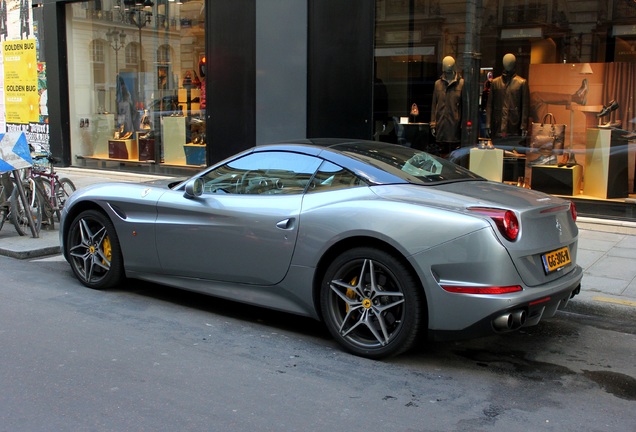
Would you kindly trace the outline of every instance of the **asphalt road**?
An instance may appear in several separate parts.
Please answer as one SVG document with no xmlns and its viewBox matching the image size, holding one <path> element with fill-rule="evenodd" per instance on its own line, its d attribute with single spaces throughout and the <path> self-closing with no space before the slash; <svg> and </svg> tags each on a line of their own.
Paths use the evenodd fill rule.
<svg viewBox="0 0 636 432">
<path fill-rule="evenodd" d="M 61 257 L 31 261 L 0 257 L 0 431 L 481 431 L 636 431 L 636 322 L 567 312 L 523 332 L 468 341 L 430 344 L 408 354 L 382 362 L 358 358 L 342 352 L 319 322 L 135 281 L 114 291 L 94 291 L 80 286 Z"/>
</svg>

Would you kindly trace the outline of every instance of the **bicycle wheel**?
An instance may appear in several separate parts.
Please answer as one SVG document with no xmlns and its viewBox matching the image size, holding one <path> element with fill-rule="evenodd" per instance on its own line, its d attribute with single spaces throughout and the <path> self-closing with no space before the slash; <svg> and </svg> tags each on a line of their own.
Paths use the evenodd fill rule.
<svg viewBox="0 0 636 432">
<path fill-rule="evenodd" d="M 0 185 L 0 230 L 1 230 L 3 226 L 5 221 L 8 217 L 9 209 L 9 204 L 8 197 L 5 197 L 4 192 L 4 186 Z"/>
<path fill-rule="evenodd" d="M 60 178 L 56 183 L 55 187 L 56 203 L 58 211 L 57 210 L 58 222 L 60 217 L 61 211 L 66 201 L 73 192 L 76 191 L 76 187 L 70 179 L 66 178 Z"/>
<path fill-rule="evenodd" d="M 0 231 L 4 225 L 5 221 L 9 219 L 10 211 L 10 199 L 11 193 L 14 188 L 13 180 L 8 173 L 4 173 L 0 175 Z"/>
<path fill-rule="evenodd" d="M 52 193 L 51 188 L 50 182 L 46 179 L 42 177 L 37 177 L 33 180 L 36 184 L 36 190 L 41 197 L 43 207 L 42 217 L 43 223 L 48 224 L 52 226 L 54 223 L 54 216 L 58 216 L 57 217 L 59 221 L 59 216 L 54 205 L 54 197 Z"/>
<path fill-rule="evenodd" d="M 30 226 L 28 213 L 20 197 L 17 186 L 12 193 L 10 199 L 10 219 L 19 235 L 23 236 L 30 233 Z M 39 194 L 35 192 L 34 184 L 24 184 L 24 190 L 25 196 L 30 209 L 30 214 L 35 226 L 36 233 L 39 234 L 41 228 L 43 203 Z"/>
<path fill-rule="evenodd" d="M 0 204 L 0 230 L 1 230 L 4 224 L 4 223 L 8 216 L 8 210 L 4 205 Z"/>
</svg>

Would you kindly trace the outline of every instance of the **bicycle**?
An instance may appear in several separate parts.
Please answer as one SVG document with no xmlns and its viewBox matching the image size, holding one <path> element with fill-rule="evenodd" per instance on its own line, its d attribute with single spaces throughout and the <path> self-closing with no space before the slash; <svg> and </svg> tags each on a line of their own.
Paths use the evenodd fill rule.
<svg viewBox="0 0 636 432">
<path fill-rule="evenodd" d="M 8 173 L 2 174 L 0 198 L 0 227 L 1 229 L 7 219 L 11 221 L 19 235 L 23 236 L 28 234 L 31 228 L 29 217 L 32 219 L 36 234 L 40 232 L 42 220 L 42 201 L 33 188 L 23 186 L 24 196 L 29 207 L 30 211 L 27 210 L 20 196 L 18 187 L 14 184 L 16 180 L 10 179 Z"/>
<path fill-rule="evenodd" d="M 44 204 L 44 219 L 52 228 L 54 224 L 53 216 L 56 216 L 58 221 L 60 221 L 61 211 L 67 199 L 77 188 L 70 179 L 63 177 L 59 177 L 54 168 L 54 164 L 60 162 L 58 158 L 53 157 L 51 153 L 45 153 L 32 156 L 34 162 L 27 174 L 27 178 L 33 183 L 36 193 L 40 195 Z M 42 166 L 39 162 L 46 159 L 47 164 Z"/>
<path fill-rule="evenodd" d="M 10 199 L 11 193 L 13 190 L 13 185 L 8 173 L 4 173 L 0 175 L 0 231 L 4 225 L 5 221 L 9 220 L 10 216 L 10 208 L 11 210 Z"/>
</svg>

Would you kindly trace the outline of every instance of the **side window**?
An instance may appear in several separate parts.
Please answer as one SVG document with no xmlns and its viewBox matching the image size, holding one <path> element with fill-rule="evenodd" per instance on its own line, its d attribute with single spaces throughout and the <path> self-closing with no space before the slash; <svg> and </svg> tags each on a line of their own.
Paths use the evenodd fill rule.
<svg viewBox="0 0 636 432">
<path fill-rule="evenodd" d="M 364 181 L 349 171 L 341 167 L 330 162 L 324 161 L 320 167 L 313 181 L 308 193 L 319 192 L 330 190 L 357 187 L 367 185 Z"/>
<path fill-rule="evenodd" d="M 302 194 L 321 162 L 321 158 L 289 152 L 271 151 L 273 152 L 261 152 L 249 154 L 210 171 L 201 177 L 204 181 L 204 193 L 221 193 L 259 195 L 266 194 L 270 195 L 281 194 Z"/>
</svg>

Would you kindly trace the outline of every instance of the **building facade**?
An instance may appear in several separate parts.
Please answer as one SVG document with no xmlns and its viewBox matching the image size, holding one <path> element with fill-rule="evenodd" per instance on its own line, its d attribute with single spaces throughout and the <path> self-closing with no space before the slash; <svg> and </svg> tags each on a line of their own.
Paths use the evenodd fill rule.
<svg viewBox="0 0 636 432">
<path fill-rule="evenodd" d="M 163 173 L 193 172 L 243 149 L 273 141 L 324 136 L 373 139 L 419 147 L 471 166 L 471 152 L 488 149 L 491 143 L 504 150 L 501 162 L 495 157 L 495 168 L 502 171 L 500 180 L 529 185 L 547 192 L 629 209 L 634 192 L 634 130 L 636 126 L 636 4 L 635 0 L 306 0 L 94 0 L 79 2 L 44 0 L 33 7 L 39 58 L 46 66 L 48 146 L 69 165 Z M 432 102 L 447 58 L 451 59 L 463 87 L 451 119 L 460 137 L 446 139 L 438 114 L 446 108 Z M 499 120 L 510 106 L 497 107 L 500 81 L 513 73 L 523 80 L 528 94 L 518 101 L 520 129 L 517 134 L 499 130 Z M 549 112 L 548 121 L 565 126 L 547 158 L 531 137 Z M 503 60 L 514 56 L 513 71 Z"/>
</svg>

